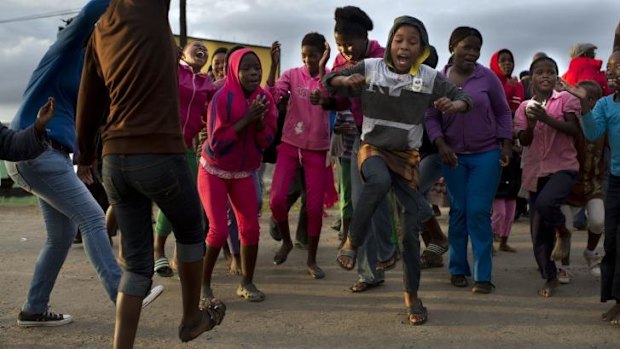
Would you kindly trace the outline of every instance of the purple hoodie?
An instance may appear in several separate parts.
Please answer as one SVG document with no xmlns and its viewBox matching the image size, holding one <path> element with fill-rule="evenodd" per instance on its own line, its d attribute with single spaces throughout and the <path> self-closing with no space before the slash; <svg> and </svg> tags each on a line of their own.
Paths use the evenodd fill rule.
<svg viewBox="0 0 620 349">
<path fill-rule="evenodd" d="M 499 142 L 503 139 L 512 139 L 512 115 L 506 100 L 502 84 L 494 73 L 484 66 L 476 64 L 474 72 L 464 83 L 462 87 L 463 91 L 471 96 L 473 104 L 467 113 L 444 114 L 434 108 L 429 108 L 425 117 L 425 125 L 430 139 L 433 143 L 439 137 L 443 137 L 446 143 L 456 153 L 479 153 L 499 148 Z M 446 65 L 442 72 L 445 77 L 450 66 Z"/>
</svg>

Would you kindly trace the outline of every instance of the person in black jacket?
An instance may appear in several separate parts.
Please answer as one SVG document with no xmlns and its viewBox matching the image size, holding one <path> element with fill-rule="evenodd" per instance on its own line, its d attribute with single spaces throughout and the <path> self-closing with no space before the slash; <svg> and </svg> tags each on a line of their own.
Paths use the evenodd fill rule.
<svg viewBox="0 0 620 349">
<path fill-rule="evenodd" d="M 0 125 L 0 160 L 17 161 L 32 159 L 40 155 L 48 146 L 45 133 L 45 126 L 52 117 L 54 113 L 55 101 L 51 96 L 45 105 L 40 108 L 35 123 L 26 129 L 20 130 L 12 130 L 1 124 Z"/>
</svg>

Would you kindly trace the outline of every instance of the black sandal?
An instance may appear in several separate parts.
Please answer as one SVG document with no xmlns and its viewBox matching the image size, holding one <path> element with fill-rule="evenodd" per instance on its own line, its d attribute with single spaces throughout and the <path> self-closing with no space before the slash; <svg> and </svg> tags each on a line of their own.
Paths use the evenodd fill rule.
<svg viewBox="0 0 620 349">
<path fill-rule="evenodd" d="M 377 262 L 376 271 L 379 272 L 384 271 L 388 271 L 394 268 L 395 268 L 396 264 L 399 259 L 398 253 L 399 255 L 399 250 L 395 249 L 394 253 L 392 255 L 389 259 L 385 261 L 381 261 Z"/>
<path fill-rule="evenodd" d="M 423 306 L 422 300 L 419 300 L 417 304 L 408 308 L 407 315 L 407 319 L 410 325 L 416 326 L 424 324 L 428 319 L 428 315 L 427 308 Z"/>
</svg>

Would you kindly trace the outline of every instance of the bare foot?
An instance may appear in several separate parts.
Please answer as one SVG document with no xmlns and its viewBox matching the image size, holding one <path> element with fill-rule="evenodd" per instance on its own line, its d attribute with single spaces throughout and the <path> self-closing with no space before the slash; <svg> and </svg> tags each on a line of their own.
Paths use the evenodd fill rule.
<svg viewBox="0 0 620 349">
<path fill-rule="evenodd" d="M 236 254 L 232 256 L 234 257 L 232 258 L 231 258 L 229 266 L 229 274 L 234 275 L 241 275 L 241 264 L 240 255 Z"/>
<path fill-rule="evenodd" d="M 283 242 L 280 248 L 276 254 L 275 255 L 273 259 L 274 264 L 279 265 L 283 263 L 287 260 L 288 255 L 292 249 L 293 247 L 292 243 L 288 243 L 288 244 Z"/>
<path fill-rule="evenodd" d="M 499 249 L 501 251 L 505 252 L 509 252 L 513 253 L 517 252 L 517 250 L 507 244 L 500 244 Z"/>
<path fill-rule="evenodd" d="M 570 252 L 571 242 L 571 234 L 569 230 L 565 229 L 557 229 L 556 234 L 556 239 L 554 247 L 551 254 L 551 260 L 560 260 L 564 259 L 568 256 Z"/>
<path fill-rule="evenodd" d="M 620 314 L 620 304 L 615 304 L 611 309 L 606 312 L 602 314 L 602 320 L 605 321 L 610 321 L 610 322 L 614 320 L 618 321 L 618 317 Z"/>
<path fill-rule="evenodd" d="M 554 290 L 559 286 L 559 282 L 557 278 L 555 278 L 547 281 L 543 286 L 538 292 L 539 295 L 547 298 L 553 296 Z"/>
</svg>

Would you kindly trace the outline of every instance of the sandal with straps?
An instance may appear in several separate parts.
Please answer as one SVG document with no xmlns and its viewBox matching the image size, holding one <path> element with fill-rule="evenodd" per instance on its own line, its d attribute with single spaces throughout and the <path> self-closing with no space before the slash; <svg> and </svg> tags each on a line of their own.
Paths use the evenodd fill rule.
<svg viewBox="0 0 620 349">
<path fill-rule="evenodd" d="M 407 319 L 410 325 L 416 326 L 424 324 L 428 319 L 428 313 L 427 308 L 423 306 L 422 300 L 419 300 L 417 304 L 409 307 L 407 313 Z"/>
</svg>

